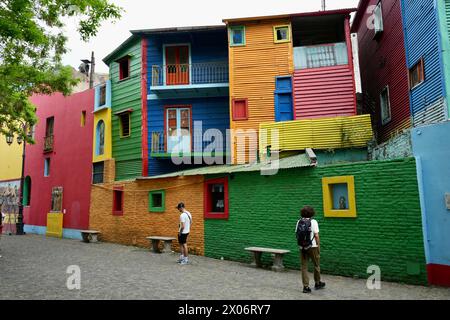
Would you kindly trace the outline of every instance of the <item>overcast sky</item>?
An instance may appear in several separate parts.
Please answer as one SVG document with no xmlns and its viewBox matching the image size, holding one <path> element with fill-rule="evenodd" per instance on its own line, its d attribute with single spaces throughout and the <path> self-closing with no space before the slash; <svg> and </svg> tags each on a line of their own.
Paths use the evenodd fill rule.
<svg viewBox="0 0 450 320">
<path fill-rule="evenodd" d="M 64 58 L 63 62 L 76 68 L 81 64 L 80 59 L 90 58 L 91 51 L 95 51 L 96 61 L 96 72 L 108 73 L 108 68 L 101 60 L 111 52 L 130 36 L 129 30 L 158 28 L 163 27 L 194 26 L 222 24 L 222 19 L 227 18 L 246 17 L 290 13 L 317 11 L 321 9 L 321 0 L 160 0 L 156 1 L 144 0 L 110 0 L 114 3 L 122 7 L 125 11 L 120 21 L 113 24 L 109 22 L 105 23 L 98 32 L 97 36 L 87 43 L 81 41 L 73 21 L 67 25 L 66 30 L 69 37 L 68 47 L 70 51 Z M 359 0 L 327 0 L 327 9 L 352 8 L 357 6 Z"/>
</svg>

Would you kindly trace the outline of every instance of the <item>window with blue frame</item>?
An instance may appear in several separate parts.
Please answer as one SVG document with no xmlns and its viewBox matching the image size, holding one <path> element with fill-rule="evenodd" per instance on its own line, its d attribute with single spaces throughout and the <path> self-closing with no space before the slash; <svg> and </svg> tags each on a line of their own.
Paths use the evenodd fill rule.
<svg viewBox="0 0 450 320">
<path fill-rule="evenodd" d="M 292 90 L 292 78 L 289 76 L 284 76 L 280 77 L 276 77 L 276 89 L 274 94 L 275 102 L 275 119 L 277 122 L 286 121 L 291 121 L 294 117 L 293 113 Z"/>
<path fill-rule="evenodd" d="M 234 27 L 230 27 L 230 45 L 233 46 L 243 46 L 246 44 L 245 31 L 245 27 L 243 26 L 232 26 Z"/>
</svg>

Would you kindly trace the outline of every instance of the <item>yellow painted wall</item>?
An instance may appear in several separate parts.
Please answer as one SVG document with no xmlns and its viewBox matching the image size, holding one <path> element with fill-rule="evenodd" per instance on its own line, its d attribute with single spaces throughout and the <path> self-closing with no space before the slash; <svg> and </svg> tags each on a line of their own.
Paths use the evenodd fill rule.
<svg viewBox="0 0 450 320">
<path fill-rule="evenodd" d="M 260 147 L 261 153 L 265 153 L 267 145 L 271 145 L 272 150 L 290 151 L 297 150 L 303 150 L 307 148 L 318 149 L 348 148 L 355 147 L 366 147 L 368 143 L 373 137 L 370 115 L 360 115 L 362 116 L 339 117 L 290 121 L 282 122 L 265 123 L 260 125 Z M 272 141 L 272 133 L 274 129 L 278 130 L 279 139 Z"/>
<path fill-rule="evenodd" d="M 94 129 L 93 140 L 93 162 L 98 162 L 107 160 L 112 158 L 112 148 L 111 125 L 111 108 L 107 108 L 101 110 L 94 113 L 94 126 L 93 131 Z M 105 124 L 105 147 L 104 154 L 99 156 L 96 155 L 97 135 L 97 125 L 100 120 L 103 120 Z"/>
<path fill-rule="evenodd" d="M 258 131 L 260 123 L 274 121 L 275 117 L 274 104 L 275 78 L 278 76 L 285 76 L 292 75 L 294 70 L 293 55 L 292 32 L 290 37 L 291 41 L 286 43 L 275 43 L 273 26 L 282 25 L 291 25 L 288 19 L 279 19 L 275 20 L 270 20 L 247 22 L 240 24 L 233 24 L 236 26 L 245 26 L 245 30 L 246 46 L 229 46 L 230 86 L 230 125 L 231 129 L 253 129 Z M 232 116 L 232 100 L 248 98 L 248 120 L 238 121 L 233 121 Z M 237 159 L 237 141 L 234 135 L 232 152 L 234 161 Z"/>
<path fill-rule="evenodd" d="M 0 181 L 7 180 L 17 180 L 21 178 L 22 157 L 23 143 L 19 146 L 15 137 L 13 142 L 10 147 L 6 142 L 6 137 L 0 134 Z"/>
</svg>

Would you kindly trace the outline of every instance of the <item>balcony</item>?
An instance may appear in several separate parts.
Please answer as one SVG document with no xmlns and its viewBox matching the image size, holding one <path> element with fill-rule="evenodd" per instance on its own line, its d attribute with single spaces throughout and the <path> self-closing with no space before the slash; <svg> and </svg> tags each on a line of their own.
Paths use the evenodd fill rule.
<svg viewBox="0 0 450 320">
<path fill-rule="evenodd" d="M 295 69 L 308 69 L 326 67 L 330 67 L 348 64 L 348 55 L 347 46 L 345 42 L 339 42 L 337 43 L 333 43 L 309 46 L 294 47 L 294 59 Z"/>
<path fill-rule="evenodd" d="M 53 151 L 54 141 L 54 137 L 55 136 L 52 135 L 44 137 L 44 152 L 49 152 Z"/>
<path fill-rule="evenodd" d="M 168 138 L 163 132 L 151 132 L 150 156 L 154 158 L 169 158 L 173 155 L 179 156 L 178 155 L 194 157 L 203 157 L 208 156 L 213 157 L 217 156 L 220 157 L 230 155 L 227 151 L 226 141 L 222 142 L 221 150 L 213 150 L 213 143 L 209 137 L 204 137 L 203 139 L 200 137 L 193 139 L 189 134 L 187 135 L 180 134 L 180 135 Z"/>
<path fill-rule="evenodd" d="M 228 96 L 229 84 L 228 62 L 211 62 L 209 63 L 179 64 L 169 65 L 153 65 L 151 77 L 151 92 L 160 98 L 164 98 L 165 94 L 173 96 L 174 94 L 179 95 L 186 95 L 191 96 L 196 94 L 200 94 L 208 96 Z"/>
</svg>

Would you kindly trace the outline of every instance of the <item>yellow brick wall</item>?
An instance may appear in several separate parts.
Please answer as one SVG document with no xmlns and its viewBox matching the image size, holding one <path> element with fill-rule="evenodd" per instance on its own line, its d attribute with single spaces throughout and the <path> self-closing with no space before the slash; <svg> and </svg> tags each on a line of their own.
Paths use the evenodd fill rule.
<svg viewBox="0 0 450 320">
<path fill-rule="evenodd" d="M 146 236 L 166 236 L 177 237 L 180 212 L 175 207 L 180 202 L 184 202 L 188 211 L 192 213 L 193 223 L 188 240 L 189 251 L 194 254 L 204 255 L 204 230 L 203 207 L 203 177 L 198 175 L 193 177 L 179 177 L 175 178 L 140 181 L 128 181 L 93 185 L 91 191 L 90 224 L 90 229 L 101 231 L 101 241 L 151 248 Z M 166 211 L 162 213 L 149 213 L 149 191 L 165 189 L 165 205 Z M 123 216 L 112 216 L 113 192 L 113 186 L 123 186 L 124 194 L 124 211 Z M 174 241 L 173 250 L 179 251 L 178 242 Z"/>
</svg>

